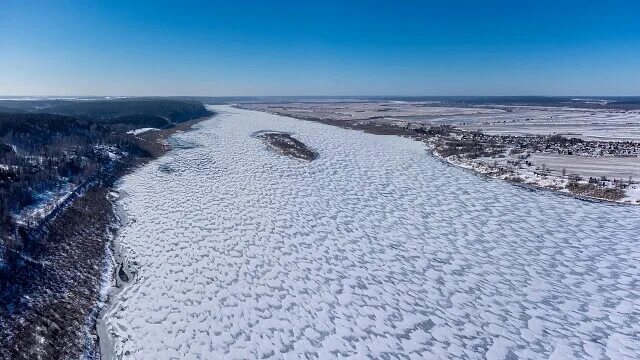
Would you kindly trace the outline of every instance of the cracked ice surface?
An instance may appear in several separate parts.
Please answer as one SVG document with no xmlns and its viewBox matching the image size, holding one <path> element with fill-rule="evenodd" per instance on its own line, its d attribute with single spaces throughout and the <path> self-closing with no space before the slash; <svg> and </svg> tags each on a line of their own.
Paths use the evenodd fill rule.
<svg viewBox="0 0 640 360">
<path fill-rule="evenodd" d="M 640 354 L 640 240 L 640 208 L 596 204 L 543 192 L 532 192 L 446 165 L 426 154 L 423 144 L 399 137 L 373 135 L 294 119 L 220 106 L 216 117 L 200 124 L 197 130 L 177 135 L 176 140 L 196 145 L 175 151 L 126 177 L 121 188 L 128 194 L 120 201 L 134 221 L 123 229 L 118 241 L 139 272 L 136 281 L 117 294 L 105 320 L 118 354 L 141 359 L 190 358 L 322 358 L 343 357 L 414 358 L 632 358 Z M 308 164 L 270 150 L 251 134 L 260 130 L 286 131 L 319 152 L 320 158 Z M 162 165 L 172 167 L 172 172 L 160 171 Z"/>
</svg>

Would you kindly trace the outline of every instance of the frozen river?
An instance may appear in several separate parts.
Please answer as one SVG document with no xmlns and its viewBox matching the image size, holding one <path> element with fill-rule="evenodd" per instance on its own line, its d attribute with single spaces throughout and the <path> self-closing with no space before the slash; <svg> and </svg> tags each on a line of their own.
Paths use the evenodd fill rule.
<svg viewBox="0 0 640 360">
<path fill-rule="evenodd" d="M 506 359 L 635 358 L 640 352 L 640 207 L 595 204 L 544 192 L 533 192 L 446 165 L 428 155 L 422 143 L 398 137 L 375 135 L 219 105 L 219 115 L 174 138 L 180 147 L 123 179 L 121 203 L 131 220 L 117 240 L 127 258 L 136 263 L 136 279 L 115 295 L 103 320 L 116 356 L 139 359 L 200 358 L 329 358 L 352 357 L 435 359 L 439 358 Z M 319 152 L 320 157 L 311 163 L 276 154 L 251 134 L 259 130 L 285 131 Z"/>
</svg>

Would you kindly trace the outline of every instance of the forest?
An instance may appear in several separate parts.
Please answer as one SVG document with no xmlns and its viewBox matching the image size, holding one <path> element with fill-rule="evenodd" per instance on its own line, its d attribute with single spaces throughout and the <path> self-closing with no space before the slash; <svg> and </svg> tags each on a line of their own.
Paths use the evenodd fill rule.
<svg viewBox="0 0 640 360">
<path fill-rule="evenodd" d="M 147 127 L 168 128 L 182 122 L 210 115 L 209 111 L 199 102 L 168 99 L 118 99 L 112 100 L 53 101 L 49 100 L 30 101 L 20 100 L 0 101 L 0 269 L 7 270 L 9 254 L 22 254 L 28 251 L 35 230 L 46 217 L 58 207 L 75 198 L 90 185 L 111 174 L 133 158 L 149 156 L 136 137 L 126 133 L 133 129 Z M 48 208 L 44 211 L 34 211 L 48 203 Z"/>
</svg>

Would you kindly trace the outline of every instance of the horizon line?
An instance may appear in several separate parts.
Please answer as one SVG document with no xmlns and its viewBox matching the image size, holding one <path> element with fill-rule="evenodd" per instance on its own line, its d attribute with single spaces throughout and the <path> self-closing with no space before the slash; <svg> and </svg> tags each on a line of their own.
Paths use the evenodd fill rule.
<svg viewBox="0 0 640 360">
<path fill-rule="evenodd" d="M 564 98 L 582 97 L 593 98 L 609 98 L 636 97 L 640 98 L 640 95 L 543 95 L 527 94 L 505 95 L 399 95 L 395 94 L 369 95 L 112 95 L 41 95 L 16 95 L 0 94 L 0 98 L 58 98 L 62 99 L 67 98 L 115 97 L 126 98 L 149 98 L 154 97 L 158 98 L 177 97 L 200 97 L 223 98 L 260 97 L 265 98 L 274 97 L 296 97 L 319 98 L 328 98 L 332 97 L 345 98 L 350 98 L 397 97 L 456 97 L 460 98 L 467 97 L 533 97 L 547 98 L 551 97 Z"/>
</svg>

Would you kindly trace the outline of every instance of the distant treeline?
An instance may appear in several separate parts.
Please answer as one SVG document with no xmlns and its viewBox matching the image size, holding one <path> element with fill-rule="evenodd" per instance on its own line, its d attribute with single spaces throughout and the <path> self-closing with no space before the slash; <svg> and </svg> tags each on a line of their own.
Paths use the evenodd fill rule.
<svg viewBox="0 0 640 360">
<path fill-rule="evenodd" d="M 18 100 L 0 100 L 0 112 L 9 113 L 25 112 L 30 113 L 46 113 L 67 115 L 79 118 L 87 118 L 92 121 L 98 122 L 131 124 L 135 126 L 150 127 L 165 127 L 170 125 L 209 115 L 210 113 L 201 102 L 188 100 L 139 98 L 130 99 L 102 100 L 78 100 L 74 101 L 64 100 L 36 100 L 32 101 Z"/>
</svg>

